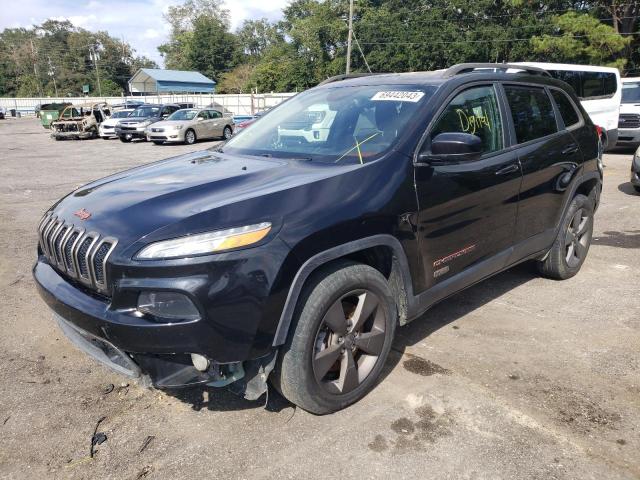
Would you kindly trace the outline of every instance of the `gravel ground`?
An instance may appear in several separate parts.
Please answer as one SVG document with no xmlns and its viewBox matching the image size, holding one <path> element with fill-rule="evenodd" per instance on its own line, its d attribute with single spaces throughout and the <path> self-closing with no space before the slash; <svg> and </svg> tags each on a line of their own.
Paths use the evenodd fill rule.
<svg viewBox="0 0 640 480">
<path fill-rule="evenodd" d="M 267 401 L 247 402 L 224 390 L 202 388 L 170 393 L 142 388 L 103 368 L 73 347 L 56 328 L 49 312 L 36 293 L 30 271 L 35 258 L 37 221 L 55 200 L 84 182 L 133 166 L 193 150 L 209 148 L 215 143 L 201 143 L 191 147 L 97 140 L 56 142 L 32 119 L 0 121 L 0 301 L 3 308 L 0 342 L 0 478 L 266 478 L 310 478 L 521 479 L 640 479 L 640 306 L 637 294 L 640 277 L 640 199 L 628 182 L 631 153 L 607 155 L 605 187 L 589 258 L 578 276 L 562 283 L 539 278 L 529 264 L 511 269 L 446 301 L 400 331 L 382 383 L 360 403 L 334 415 L 317 417 L 295 408 L 273 392 Z M 107 437 L 90 458 L 90 440 L 96 427 Z"/>
</svg>

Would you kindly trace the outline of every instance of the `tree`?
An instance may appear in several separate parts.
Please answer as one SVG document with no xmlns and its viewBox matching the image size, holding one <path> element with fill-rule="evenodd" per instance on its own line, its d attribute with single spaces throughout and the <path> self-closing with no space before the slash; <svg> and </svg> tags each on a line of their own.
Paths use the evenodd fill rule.
<svg viewBox="0 0 640 480">
<path fill-rule="evenodd" d="M 548 61 L 568 63 L 579 63 L 614 66 L 622 69 L 628 60 L 621 55 L 632 39 L 620 35 L 616 32 L 614 27 L 603 24 L 597 19 L 586 14 L 574 12 L 569 12 L 552 18 L 552 24 L 557 28 L 554 35 L 545 34 L 541 36 L 532 38 L 533 51 Z"/>
<path fill-rule="evenodd" d="M 260 58 L 269 47 L 285 42 L 283 33 L 278 24 L 272 24 L 265 18 L 257 20 L 245 20 L 236 33 L 239 46 L 244 54 L 247 56 L 250 61 Z"/>
<path fill-rule="evenodd" d="M 239 65 L 229 72 L 222 74 L 222 75 L 216 89 L 218 93 L 237 94 L 247 93 L 247 92 L 251 91 L 251 80 L 254 74 L 255 66 L 249 63 Z"/>
<path fill-rule="evenodd" d="M 235 36 L 229 32 L 227 24 L 219 18 L 206 15 L 202 15 L 193 21 L 193 30 L 190 34 L 185 45 L 185 56 L 189 69 L 196 70 L 213 79 L 218 79 L 221 74 L 232 69 L 235 65 L 237 45 Z"/>
<path fill-rule="evenodd" d="M 198 23 L 201 30 L 205 28 L 204 24 L 207 20 L 212 24 L 220 24 L 225 26 L 227 33 L 230 25 L 229 11 L 223 7 L 223 0 L 187 0 L 184 4 L 176 6 L 170 6 L 163 18 L 169 23 L 171 30 L 168 42 L 159 46 L 158 50 L 164 58 L 166 67 L 170 69 L 189 70 L 194 68 L 191 63 L 194 56 L 202 57 L 205 52 L 194 52 L 191 46 L 194 40 L 194 32 Z M 209 43 L 205 40 L 195 39 L 199 43 Z"/>
</svg>

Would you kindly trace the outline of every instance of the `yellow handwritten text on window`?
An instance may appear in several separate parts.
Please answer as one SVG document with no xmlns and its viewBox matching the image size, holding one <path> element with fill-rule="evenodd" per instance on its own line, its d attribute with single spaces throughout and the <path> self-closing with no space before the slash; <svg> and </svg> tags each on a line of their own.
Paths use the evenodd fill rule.
<svg viewBox="0 0 640 480">
<path fill-rule="evenodd" d="M 490 120 L 486 114 L 484 115 L 471 115 L 467 114 L 464 110 L 460 109 L 456 109 L 459 119 L 461 128 L 463 132 L 467 132 L 473 134 L 485 127 L 491 130 Z"/>
</svg>

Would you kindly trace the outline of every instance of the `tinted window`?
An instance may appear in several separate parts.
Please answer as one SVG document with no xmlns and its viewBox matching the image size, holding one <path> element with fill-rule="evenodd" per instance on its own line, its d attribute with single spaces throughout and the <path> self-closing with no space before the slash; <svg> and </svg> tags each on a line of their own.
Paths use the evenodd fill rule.
<svg viewBox="0 0 640 480">
<path fill-rule="evenodd" d="M 595 97 L 612 96 L 616 91 L 617 87 L 615 74 L 603 72 L 582 72 L 583 84 L 583 91 L 582 96 L 585 98 Z"/>
<path fill-rule="evenodd" d="M 544 89 L 532 87 L 525 87 L 505 86 L 506 95 L 509 103 L 516 133 L 517 143 L 522 143 L 546 136 L 558 131 L 555 116 L 550 99 Z"/>
<path fill-rule="evenodd" d="M 223 117 L 222 116 L 222 114 L 220 112 L 213 110 L 208 110 L 210 118 L 214 119 Z"/>
<path fill-rule="evenodd" d="M 210 117 L 207 111 L 205 110 L 206 111 L 202 111 L 196 116 L 199 118 L 205 119 L 209 119 Z"/>
<path fill-rule="evenodd" d="M 472 134 L 478 136 L 482 141 L 482 153 L 494 152 L 503 148 L 503 129 L 495 92 L 491 85 L 469 89 L 456 96 L 443 112 L 431 132 L 430 136 L 431 140 L 441 133 L 459 132 Z"/>
<path fill-rule="evenodd" d="M 622 91 L 622 103 L 640 103 L 640 82 L 628 82 L 623 84 Z"/>
<path fill-rule="evenodd" d="M 557 90 L 551 90 L 552 95 L 555 101 L 566 128 L 579 123 L 580 119 L 572 101 L 568 98 L 566 94 Z"/>
<path fill-rule="evenodd" d="M 569 84 L 573 88 L 577 95 L 581 98 L 582 94 L 581 77 L 580 72 L 574 71 L 552 70 L 547 70 L 553 77 L 563 81 Z"/>
<path fill-rule="evenodd" d="M 617 92 L 617 79 L 615 73 L 605 72 L 569 71 L 553 70 L 549 70 L 549 73 L 554 77 L 564 81 L 573 87 L 578 97 L 584 99 L 602 97 L 611 97 Z"/>
</svg>

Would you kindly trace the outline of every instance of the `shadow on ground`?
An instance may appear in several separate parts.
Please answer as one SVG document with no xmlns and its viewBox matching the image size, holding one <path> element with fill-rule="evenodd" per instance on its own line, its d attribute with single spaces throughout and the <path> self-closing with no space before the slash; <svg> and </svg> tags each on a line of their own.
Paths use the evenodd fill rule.
<svg viewBox="0 0 640 480">
<path fill-rule="evenodd" d="M 640 196 L 640 193 L 636 191 L 633 185 L 629 182 L 624 182 L 618 186 L 618 190 L 623 193 L 628 194 L 626 195 Z"/>
<path fill-rule="evenodd" d="M 603 234 L 593 238 L 592 244 L 608 246 L 620 248 L 633 249 L 640 248 L 640 230 L 635 230 L 624 232 L 612 231 L 605 231 Z"/>
</svg>

